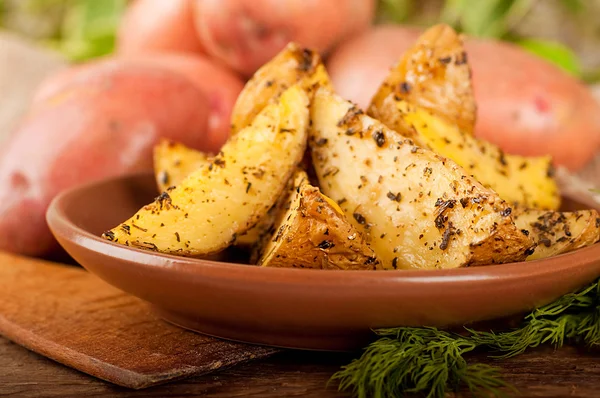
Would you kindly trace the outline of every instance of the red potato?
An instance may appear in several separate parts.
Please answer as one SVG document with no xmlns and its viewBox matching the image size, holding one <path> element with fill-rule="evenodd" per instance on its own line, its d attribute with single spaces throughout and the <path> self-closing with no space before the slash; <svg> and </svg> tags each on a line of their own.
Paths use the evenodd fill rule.
<svg viewBox="0 0 600 398">
<path fill-rule="evenodd" d="M 207 101 L 202 92 L 184 78 L 172 72 L 158 68 L 114 64 L 112 68 L 100 67 L 82 83 L 71 85 L 37 103 L 12 136 L 0 149 L 0 250 L 36 256 L 46 255 L 56 247 L 45 221 L 45 212 L 52 198 L 61 191 L 82 183 L 113 176 L 152 170 L 152 149 L 161 137 L 165 137 L 200 150 L 209 150 L 204 141 L 207 118 Z"/>
<path fill-rule="evenodd" d="M 375 11 L 375 0 L 209 0 L 196 0 L 195 20 L 200 40 L 207 52 L 247 77 L 251 76 L 256 70 L 283 49 L 287 43 L 292 42 L 325 53 L 342 39 L 367 28 L 372 22 Z"/>
<path fill-rule="evenodd" d="M 556 164 L 565 166 L 574 171 L 578 170 L 591 160 L 600 148 L 600 106 L 586 87 L 553 65 L 510 44 L 487 40 L 467 39 L 466 48 L 473 73 L 473 83 L 478 110 L 475 134 L 497 145 L 508 153 L 533 156 L 551 154 Z M 382 26 L 373 29 L 343 44 L 332 53 L 327 65 L 334 86 L 341 96 L 353 101 L 365 109 L 392 65 L 398 61 L 402 53 L 412 46 L 420 33 L 419 29 L 396 26 Z"/>
<path fill-rule="evenodd" d="M 117 49 L 119 53 L 128 54 L 134 54 L 150 52 L 183 52 L 200 53 L 204 52 L 197 35 L 194 24 L 192 10 L 192 0 L 136 0 L 128 8 L 120 24 L 117 40 Z"/>
<path fill-rule="evenodd" d="M 108 58 L 68 69 L 49 78 L 39 88 L 34 99 L 34 104 L 63 89 L 68 85 L 83 81 L 96 75 L 98 68 L 108 68 L 124 63 L 135 65 L 142 65 L 158 66 L 180 74 L 196 85 L 208 99 L 209 109 L 208 129 L 204 141 L 208 147 L 216 151 L 222 146 L 229 136 L 232 109 L 244 85 L 243 81 L 230 70 L 201 55 L 185 54 L 148 54 L 117 58 Z"/>
</svg>

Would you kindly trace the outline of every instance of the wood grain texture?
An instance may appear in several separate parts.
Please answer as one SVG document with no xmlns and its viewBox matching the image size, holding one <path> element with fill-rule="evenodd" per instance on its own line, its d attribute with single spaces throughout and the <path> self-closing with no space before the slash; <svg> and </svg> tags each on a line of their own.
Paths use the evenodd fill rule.
<svg viewBox="0 0 600 398">
<path fill-rule="evenodd" d="M 103 382 L 53 362 L 0 338 L 0 396 L 37 397 L 55 398 L 76 396 L 133 398 L 142 397 L 199 397 L 208 396 L 217 398 L 256 397 L 272 398 L 289 397 L 307 397 L 328 398 L 349 396 L 337 392 L 335 384 L 326 389 L 326 384 L 332 374 L 351 359 L 349 355 L 299 352 L 287 351 L 259 361 L 254 361 L 222 371 L 149 388 L 141 391 L 130 390 Z M 600 354 L 582 352 L 572 348 L 566 348 L 556 351 L 545 348 L 502 362 L 503 372 L 508 381 L 517 386 L 522 398 L 544 397 L 549 398 L 569 397 L 588 398 L 597 397 L 600 386 Z M 449 396 L 469 397 L 467 392 Z"/>
<path fill-rule="evenodd" d="M 276 350 L 228 342 L 204 336 L 175 327 L 155 317 L 143 302 L 112 287 L 80 268 L 60 265 L 8 254 L 0 253 L 0 334 L 34 351 L 67 365 L 116 384 L 132 388 L 142 388 L 172 380 L 213 371 L 220 368 L 272 354 Z"/>
</svg>

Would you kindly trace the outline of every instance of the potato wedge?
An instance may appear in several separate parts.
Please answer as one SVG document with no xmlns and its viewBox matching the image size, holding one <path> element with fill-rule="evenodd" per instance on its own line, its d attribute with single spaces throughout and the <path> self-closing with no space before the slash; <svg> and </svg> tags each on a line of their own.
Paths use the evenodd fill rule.
<svg viewBox="0 0 600 398">
<path fill-rule="evenodd" d="M 357 228 L 366 232 L 369 242 L 385 268 L 420 269 L 452 268 L 470 265 L 483 265 L 524 260 L 533 246 L 533 241 L 516 227 L 511 216 L 511 208 L 493 191 L 484 187 L 452 161 L 417 146 L 413 142 L 366 115 L 351 103 L 324 90 L 318 90 L 311 106 L 311 124 L 310 143 L 315 167 L 323 193 L 335 200 Z"/>
<path fill-rule="evenodd" d="M 346 218 L 343 212 L 336 203 L 321 193 L 318 188 L 310 185 L 307 174 L 299 169 L 294 178 L 294 187 L 287 203 L 287 209 L 281 212 L 273 229 L 274 233 L 270 236 L 262 250 L 263 254 L 257 265 L 268 267 L 283 267 L 346 270 L 374 270 L 380 267 L 380 262 L 373 251 L 368 245 L 365 238 Z"/>
<path fill-rule="evenodd" d="M 423 33 L 412 48 L 406 52 L 394 67 L 373 98 L 369 110 L 369 114 L 378 120 L 382 120 L 379 112 L 383 110 L 382 103 L 391 93 L 398 98 L 428 110 L 445 119 L 452 124 L 458 125 L 461 130 L 472 135 L 476 119 L 476 104 L 471 81 L 471 71 L 462 40 L 450 26 L 443 24 L 432 27 Z M 406 133 L 411 132 L 406 127 Z"/>
<path fill-rule="evenodd" d="M 297 83 L 301 84 L 307 91 L 311 91 L 315 84 L 326 87 L 332 88 L 327 72 L 318 53 L 301 47 L 294 43 L 289 43 L 283 50 L 267 63 L 260 68 L 247 83 L 237 99 L 232 111 L 231 124 L 231 133 L 234 134 L 250 124 L 254 117 L 269 103 L 275 100 L 289 87 Z"/>
<path fill-rule="evenodd" d="M 550 156 L 538 157 L 527 157 L 505 154 L 496 145 L 479 139 L 463 131 L 427 110 L 398 99 L 392 94 L 380 104 L 380 120 L 390 128 L 404 135 L 406 133 L 418 144 L 454 161 L 465 169 L 485 186 L 494 190 L 505 200 L 512 204 L 530 208 L 557 210 L 560 205 L 559 189 L 552 175 L 553 170 Z"/>
<path fill-rule="evenodd" d="M 156 181 L 159 192 L 165 192 L 169 187 L 177 185 L 193 172 L 210 163 L 211 159 L 208 154 L 187 147 L 180 143 L 164 139 L 155 146 L 153 151 L 154 171 Z"/>
<path fill-rule="evenodd" d="M 179 255 L 198 256 L 218 252 L 235 242 L 236 238 L 256 224 L 274 204 L 304 154 L 307 137 L 309 98 L 301 87 L 293 86 L 282 95 L 277 102 L 269 105 L 254 119 L 253 123 L 227 142 L 220 153 L 209 163 L 185 178 L 179 185 L 164 192 L 152 203 L 142 208 L 132 218 L 102 235 L 106 239 L 126 245 Z"/>
<path fill-rule="evenodd" d="M 154 170 L 158 188 L 160 192 L 166 191 L 169 187 L 179 185 L 186 177 L 204 166 L 207 166 L 214 158 L 205 153 L 189 148 L 182 144 L 167 140 L 163 140 L 154 147 Z M 251 247 L 257 243 L 260 238 L 273 224 L 275 220 L 275 211 L 272 207 L 259 221 L 256 225 L 244 233 L 238 236 L 235 245 L 245 247 Z"/>
<path fill-rule="evenodd" d="M 584 210 L 572 212 L 559 212 L 527 209 L 521 211 L 517 211 L 513 218 L 517 227 L 529 232 L 529 235 L 537 245 L 536 249 L 526 260 L 532 260 L 545 258 L 565 253 L 594 244 L 600 240 L 600 216 L 596 210 Z"/>
</svg>

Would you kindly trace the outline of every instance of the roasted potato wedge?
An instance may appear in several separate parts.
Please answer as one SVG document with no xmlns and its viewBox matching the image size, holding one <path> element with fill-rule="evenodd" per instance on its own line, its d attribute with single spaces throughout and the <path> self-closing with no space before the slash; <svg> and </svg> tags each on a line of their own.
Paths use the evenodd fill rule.
<svg viewBox="0 0 600 398">
<path fill-rule="evenodd" d="M 287 210 L 281 212 L 273 228 L 274 232 L 267 241 L 262 251 L 263 255 L 258 261 L 258 265 L 269 267 L 283 267 L 346 270 L 372 270 L 380 268 L 380 263 L 372 249 L 368 245 L 365 238 L 348 220 L 337 204 L 320 192 L 319 188 L 310 185 L 307 174 L 299 169 L 296 174 L 294 180 L 294 186 L 287 204 Z"/>
<path fill-rule="evenodd" d="M 318 90 L 311 106 L 311 125 L 310 142 L 314 164 L 322 191 L 338 203 L 357 228 L 368 235 L 369 242 L 385 268 L 420 269 L 452 268 L 470 265 L 483 265 L 524 260 L 534 245 L 531 239 L 514 225 L 509 205 L 490 189 L 484 187 L 459 166 L 452 161 L 420 147 L 376 120 L 365 115 L 356 106 L 325 90 Z"/>
<path fill-rule="evenodd" d="M 200 256 L 218 252 L 235 242 L 237 237 L 255 225 L 274 204 L 302 158 L 306 147 L 309 98 L 304 90 L 296 85 L 285 91 L 277 102 L 267 105 L 250 125 L 231 138 L 212 161 L 186 177 L 179 185 L 164 192 L 152 203 L 142 208 L 132 218 L 102 235 L 106 239 L 126 245 L 167 253 L 191 256 Z"/>
<path fill-rule="evenodd" d="M 536 249 L 526 260 L 532 260 L 545 258 L 569 252 L 595 243 L 600 240 L 600 216 L 596 210 L 584 210 L 572 212 L 559 212 L 527 209 L 518 211 L 514 214 L 515 225 L 523 230 L 528 231 L 529 235 L 537 245 Z"/>
<path fill-rule="evenodd" d="M 368 113 L 377 119 L 382 120 L 380 113 L 384 109 L 381 103 L 393 93 L 397 98 L 427 109 L 457 126 L 466 133 L 473 134 L 476 117 L 476 104 L 471 81 L 471 72 L 462 40 L 451 27 L 441 24 L 432 27 L 423 33 L 412 48 L 406 52 L 394 67 L 373 98 Z M 403 130 L 410 134 L 408 127 Z"/>
<path fill-rule="evenodd" d="M 332 88 L 327 72 L 318 53 L 314 51 L 300 47 L 294 43 L 290 43 L 270 61 L 261 67 L 246 84 L 239 96 L 232 111 L 231 130 L 233 135 L 251 123 L 254 117 L 270 102 L 275 100 L 289 87 L 297 83 L 301 84 L 307 91 L 311 91 L 315 85 Z"/>
<path fill-rule="evenodd" d="M 416 143 L 454 161 L 465 169 L 485 186 L 495 190 L 502 198 L 510 203 L 529 208 L 547 209 L 554 210 L 560 207 L 559 189 L 552 175 L 552 165 L 550 156 L 538 157 L 527 157 L 505 154 L 493 144 L 479 139 L 463 131 L 427 110 L 398 99 L 392 94 L 380 104 L 380 121 L 401 134 L 408 133 Z"/>
<path fill-rule="evenodd" d="M 190 148 L 180 143 L 164 139 L 155 146 L 153 151 L 154 169 L 155 178 L 157 183 L 158 190 L 162 192 L 166 191 L 169 187 L 177 185 L 193 172 L 210 163 L 211 159 L 208 154 Z"/>
<path fill-rule="evenodd" d="M 169 187 L 178 185 L 189 175 L 195 171 L 209 164 L 214 159 L 207 154 L 190 148 L 182 144 L 167 140 L 163 140 L 154 147 L 154 170 L 158 188 L 160 192 L 166 191 Z M 275 212 L 273 207 L 267 213 L 256 225 L 238 237 L 235 244 L 244 247 L 251 247 L 257 243 L 260 238 L 273 224 L 275 220 Z"/>
</svg>

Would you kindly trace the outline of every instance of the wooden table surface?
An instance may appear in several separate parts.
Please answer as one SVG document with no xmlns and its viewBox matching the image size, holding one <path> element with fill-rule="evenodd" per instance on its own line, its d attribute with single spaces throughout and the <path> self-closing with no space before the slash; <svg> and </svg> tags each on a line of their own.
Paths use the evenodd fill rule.
<svg viewBox="0 0 600 398">
<path fill-rule="evenodd" d="M 333 397 L 344 396 L 337 393 L 335 386 L 326 389 L 328 378 L 343 364 L 348 362 L 351 357 L 345 354 L 331 354 L 300 352 L 284 352 L 268 359 L 249 363 L 216 373 L 137 391 L 116 387 L 54 362 L 27 350 L 0 337 L 0 396 L 37 397 L 66 397 L 75 396 L 96 397 L 104 396 L 129 397 L 188 397 L 199 396 L 222 397 Z M 556 352 L 551 349 L 539 349 L 502 363 L 505 377 L 519 388 L 522 397 L 600 397 L 600 352 L 594 353 L 579 351 L 573 348 L 564 348 Z"/>
</svg>

